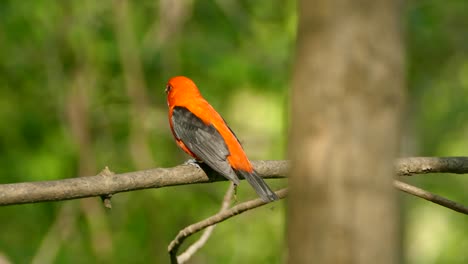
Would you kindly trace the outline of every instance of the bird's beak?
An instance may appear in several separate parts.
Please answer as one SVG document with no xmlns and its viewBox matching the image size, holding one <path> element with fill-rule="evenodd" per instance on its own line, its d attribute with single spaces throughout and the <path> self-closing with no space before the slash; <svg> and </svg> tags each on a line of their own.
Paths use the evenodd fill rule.
<svg viewBox="0 0 468 264">
<path fill-rule="evenodd" d="M 165 91 L 166 94 L 169 92 L 172 87 L 170 86 L 172 85 L 167 85 Z"/>
</svg>

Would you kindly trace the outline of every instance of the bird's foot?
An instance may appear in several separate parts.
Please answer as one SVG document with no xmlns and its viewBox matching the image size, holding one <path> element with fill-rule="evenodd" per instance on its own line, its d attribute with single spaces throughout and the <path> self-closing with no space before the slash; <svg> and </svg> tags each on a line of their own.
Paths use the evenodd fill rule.
<svg viewBox="0 0 468 264">
<path fill-rule="evenodd" d="M 182 164 L 187 165 L 189 165 L 197 167 L 199 169 L 201 169 L 200 163 L 202 162 L 195 160 L 197 159 L 190 159 L 186 161 Z"/>
<path fill-rule="evenodd" d="M 233 199 L 234 204 L 236 204 L 238 202 L 237 195 L 237 189 L 238 185 L 236 184 L 234 184 Z"/>
</svg>

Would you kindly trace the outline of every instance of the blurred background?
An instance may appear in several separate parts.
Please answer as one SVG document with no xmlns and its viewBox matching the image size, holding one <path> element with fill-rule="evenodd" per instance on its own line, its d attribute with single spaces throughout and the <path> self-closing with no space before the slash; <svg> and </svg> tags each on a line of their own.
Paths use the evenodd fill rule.
<svg viewBox="0 0 468 264">
<path fill-rule="evenodd" d="M 0 137 L 0 183 L 47 180 L 96 175 L 106 166 L 117 173 L 150 168 L 176 166 L 188 158 L 175 144 L 169 131 L 164 89 L 167 80 L 174 75 L 186 75 L 195 81 L 206 98 L 224 116 L 243 144 L 251 159 L 286 159 L 286 149 L 289 83 L 292 72 L 296 24 L 296 1 L 285 0 L 255 1 L 218 0 L 208 1 L 183 0 L 105 1 L 11 1 L 0 2 Z M 180 229 L 216 213 L 229 183 L 223 182 L 203 185 L 184 186 L 117 194 L 113 199 L 113 210 L 105 211 L 99 198 L 71 201 L 2 207 L 0 211 L 0 258 L 15 263 L 168 263 L 167 246 Z M 409 93 L 402 156 L 434 156 L 467 155 L 468 113 L 468 1 L 458 0 L 445 2 L 408 0 L 403 12 L 407 53 L 407 76 Z M 282 263 L 285 255 L 284 201 L 243 214 L 218 225 L 206 246 L 194 256 L 191 263 Z M 442 207 L 402 194 L 402 215 L 404 259 L 408 263 L 468 263 L 468 222 L 466 217 Z M 411 183 L 468 205 L 468 181 L 465 175 L 429 175 L 412 177 Z M 244 182 L 236 195 L 241 202 L 257 196 Z M 285 180 L 267 181 L 275 189 L 287 184 Z"/>
</svg>

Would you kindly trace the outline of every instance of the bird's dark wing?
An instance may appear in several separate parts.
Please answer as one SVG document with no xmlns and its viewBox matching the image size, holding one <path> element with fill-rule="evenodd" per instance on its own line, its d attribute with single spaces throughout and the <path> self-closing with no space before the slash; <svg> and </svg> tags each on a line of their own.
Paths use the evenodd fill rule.
<svg viewBox="0 0 468 264">
<path fill-rule="evenodd" d="M 183 142 L 188 149 L 200 159 L 216 171 L 232 181 L 236 184 L 239 184 L 239 180 L 236 174 L 227 160 L 227 156 L 230 154 L 223 138 L 213 125 L 206 125 L 201 119 L 184 107 L 174 107 L 171 119 L 176 137 Z"/>
</svg>

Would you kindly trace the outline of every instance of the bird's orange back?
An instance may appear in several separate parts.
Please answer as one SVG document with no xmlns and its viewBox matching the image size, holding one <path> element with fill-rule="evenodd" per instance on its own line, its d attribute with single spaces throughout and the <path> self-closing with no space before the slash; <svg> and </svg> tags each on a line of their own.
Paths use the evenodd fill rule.
<svg viewBox="0 0 468 264">
<path fill-rule="evenodd" d="M 213 125 L 223 138 L 228 148 L 230 154 L 227 158 L 229 162 L 234 169 L 243 170 L 251 173 L 253 170 L 252 166 L 234 133 L 230 129 L 221 116 L 216 111 L 202 96 L 194 82 L 189 78 L 182 76 L 178 76 L 170 79 L 166 88 L 167 96 L 167 100 L 169 108 L 169 121 L 171 118 L 173 109 L 177 106 L 186 108 L 200 119 L 207 125 Z"/>
</svg>

